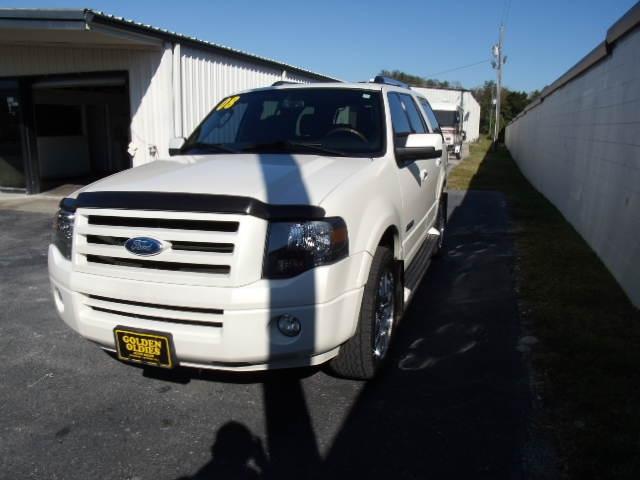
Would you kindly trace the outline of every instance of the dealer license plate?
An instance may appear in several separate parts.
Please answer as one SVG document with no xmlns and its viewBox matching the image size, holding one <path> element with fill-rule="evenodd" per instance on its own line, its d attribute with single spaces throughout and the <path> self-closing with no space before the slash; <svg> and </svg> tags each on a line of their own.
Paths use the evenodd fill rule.
<svg viewBox="0 0 640 480">
<path fill-rule="evenodd" d="M 166 368 L 172 368 L 176 365 L 172 334 L 169 333 L 138 329 L 121 326 L 116 326 L 114 330 L 115 341 L 117 352 L 117 356 L 121 360 Z"/>
</svg>

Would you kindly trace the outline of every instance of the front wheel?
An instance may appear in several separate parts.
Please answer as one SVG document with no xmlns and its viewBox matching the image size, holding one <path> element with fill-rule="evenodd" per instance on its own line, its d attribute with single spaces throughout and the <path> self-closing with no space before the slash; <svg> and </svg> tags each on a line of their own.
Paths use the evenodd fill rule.
<svg viewBox="0 0 640 480">
<path fill-rule="evenodd" d="M 353 337 L 346 342 L 341 348 L 338 356 L 333 359 L 329 365 L 330 370 L 341 377 L 364 380 L 373 378 L 380 365 L 387 356 L 398 313 L 399 306 L 396 302 L 398 285 L 393 263 L 393 255 L 389 247 L 379 246 L 376 251 L 364 290 L 357 329 Z"/>
</svg>

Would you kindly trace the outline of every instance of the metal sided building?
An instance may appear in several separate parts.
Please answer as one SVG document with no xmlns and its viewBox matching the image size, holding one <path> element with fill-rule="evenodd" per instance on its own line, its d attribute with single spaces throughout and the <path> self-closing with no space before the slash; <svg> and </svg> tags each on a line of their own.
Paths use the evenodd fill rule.
<svg viewBox="0 0 640 480">
<path fill-rule="evenodd" d="M 428 88 L 415 87 L 411 88 L 422 94 L 428 99 L 430 103 L 450 103 L 461 107 L 464 111 L 463 130 L 467 133 L 467 142 L 473 142 L 479 139 L 480 115 L 480 106 L 470 91 L 462 89 Z"/>
<path fill-rule="evenodd" d="M 0 189 L 37 193 L 66 183 L 83 184 L 122 170 L 167 156 L 170 138 L 188 135 L 215 104 L 225 96 L 240 90 L 269 85 L 278 80 L 301 82 L 335 81 L 335 79 L 286 64 L 91 10 L 0 9 Z"/>
</svg>

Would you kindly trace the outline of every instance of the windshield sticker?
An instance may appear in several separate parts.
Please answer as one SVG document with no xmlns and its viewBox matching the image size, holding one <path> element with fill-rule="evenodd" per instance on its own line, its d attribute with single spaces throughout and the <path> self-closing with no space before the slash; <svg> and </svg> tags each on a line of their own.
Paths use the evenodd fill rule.
<svg viewBox="0 0 640 480">
<path fill-rule="evenodd" d="M 235 104 L 240 98 L 240 96 L 233 96 L 235 97 L 230 97 L 220 103 L 216 109 L 216 111 L 220 111 L 219 110 L 232 108 Z"/>
<path fill-rule="evenodd" d="M 362 96 L 362 98 L 367 99 L 371 98 L 371 95 L 367 93 L 363 93 Z"/>
</svg>

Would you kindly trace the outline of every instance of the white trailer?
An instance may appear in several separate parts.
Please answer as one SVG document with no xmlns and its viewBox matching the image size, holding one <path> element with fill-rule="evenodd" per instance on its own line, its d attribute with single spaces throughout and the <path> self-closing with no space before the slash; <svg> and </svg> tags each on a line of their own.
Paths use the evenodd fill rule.
<svg viewBox="0 0 640 480">
<path fill-rule="evenodd" d="M 463 112 L 462 117 L 462 129 L 466 134 L 466 142 L 472 142 L 477 141 L 479 137 L 480 116 L 481 110 L 479 104 L 470 91 L 462 89 L 455 89 L 433 88 L 411 87 L 415 90 L 422 94 L 432 104 L 450 104 L 461 108 Z"/>
</svg>

